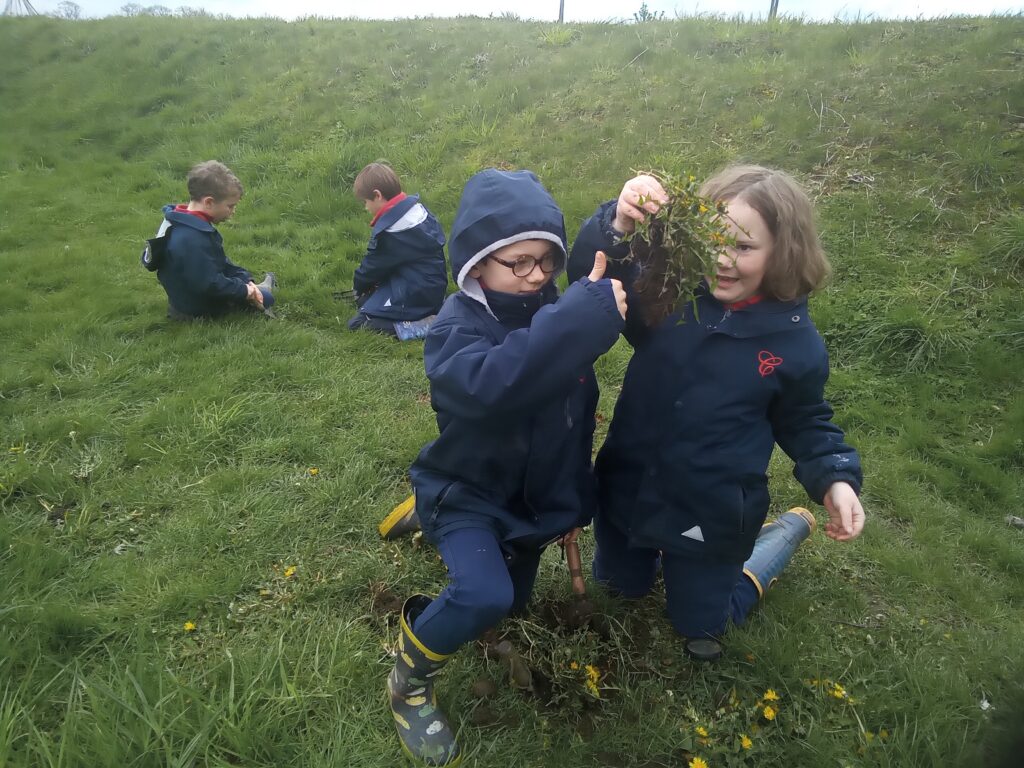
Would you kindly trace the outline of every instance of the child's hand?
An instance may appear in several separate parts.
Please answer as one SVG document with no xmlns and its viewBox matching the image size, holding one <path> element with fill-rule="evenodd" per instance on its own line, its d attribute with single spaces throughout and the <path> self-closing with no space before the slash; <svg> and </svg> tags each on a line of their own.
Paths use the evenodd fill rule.
<svg viewBox="0 0 1024 768">
<path fill-rule="evenodd" d="M 865 520 L 865 513 L 861 503 L 854 489 L 847 482 L 835 482 L 829 488 L 824 498 L 823 503 L 829 514 L 830 520 L 825 526 L 825 534 L 836 541 L 846 541 L 855 538 L 862 532 Z"/>
<path fill-rule="evenodd" d="M 625 319 L 627 308 L 626 293 L 620 280 L 616 279 L 609 279 L 618 310 L 622 318 Z M 599 251 L 595 255 L 593 269 L 588 277 L 591 282 L 595 283 L 603 279 L 607 264 L 607 258 L 605 252 Z"/>
<path fill-rule="evenodd" d="M 613 225 L 616 230 L 625 234 L 632 234 L 635 229 L 636 222 L 643 220 L 648 213 L 656 213 L 662 204 L 668 201 L 668 196 L 659 181 L 651 176 L 641 175 L 626 182 L 618 198 L 615 218 Z M 641 205 L 641 197 L 644 201 Z"/>
<path fill-rule="evenodd" d="M 263 296 L 261 291 L 254 282 L 250 281 L 247 285 L 247 301 L 260 309 L 263 309 Z"/>
</svg>

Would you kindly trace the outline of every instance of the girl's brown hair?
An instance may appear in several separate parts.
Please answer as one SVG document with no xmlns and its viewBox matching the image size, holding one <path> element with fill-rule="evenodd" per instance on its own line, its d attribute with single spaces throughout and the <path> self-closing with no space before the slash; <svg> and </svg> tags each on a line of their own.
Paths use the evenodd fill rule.
<svg viewBox="0 0 1024 768">
<path fill-rule="evenodd" d="M 700 194 L 716 201 L 742 200 L 760 214 L 774 237 L 774 245 L 759 292 L 768 298 L 786 301 L 805 295 L 822 286 L 831 273 L 830 265 L 819 240 L 812 205 L 803 189 L 792 177 L 781 171 L 754 165 L 728 166 L 708 179 L 701 188 Z"/>
</svg>

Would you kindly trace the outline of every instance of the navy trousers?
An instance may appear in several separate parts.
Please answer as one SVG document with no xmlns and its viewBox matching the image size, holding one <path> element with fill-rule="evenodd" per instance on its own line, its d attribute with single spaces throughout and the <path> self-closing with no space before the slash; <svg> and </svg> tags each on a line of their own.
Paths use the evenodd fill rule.
<svg viewBox="0 0 1024 768">
<path fill-rule="evenodd" d="M 599 514 L 594 519 L 594 530 L 597 547 L 592 566 L 593 579 L 626 598 L 636 598 L 647 594 L 653 587 L 660 559 L 665 584 L 667 613 L 674 629 L 686 638 L 720 637 L 725 631 L 730 618 L 735 625 L 742 624 L 759 599 L 755 585 L 742 573 L 743 563 L 731 563 L 685 555 L 662 553 L 655 549 L 629 547 L 627 535 Z"/>
<path fill-rule="evenodd" d="M 457 529 L 443 535 L 437 545 L 448 570 L 449 584 L 414 621 L 412 629 L 417 638 L 434 653 L 446 655 L 452 653 L 465 643 L 476 639 L 511 613 L 522 611 L 526 607 L 534 586 L 542 549 L 517 551 L 512 559 L 507 556 L 494 532 L 481 528 Z"/>
</svg>

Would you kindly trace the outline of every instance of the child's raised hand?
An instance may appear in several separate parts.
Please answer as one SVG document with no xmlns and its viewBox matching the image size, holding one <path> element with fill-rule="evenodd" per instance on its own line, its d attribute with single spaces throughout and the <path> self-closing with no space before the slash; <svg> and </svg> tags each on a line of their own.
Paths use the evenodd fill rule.
<svg viewBox="0 0 1024 768">
<path fill-rule="evenodd" d="M 829 488 L 823 500 L 824 505 L 829 514 L 830 520 L 825 526 L 825 534 L 836 541 L 846 541 L 855 538 L 862 532 L 865 520 L 865 513 L 862 505 L 854 489 L 847 482 L 835 482 Z"/>
<path fill-rule="evenodd" d="M 627 309 L 626 293 L 621 281 L 617 279 L 609 279 L 616 304 L 619 312 L 623 319 L 625 318 Z M 597 251 L 594 258 L 594 264 L 591 272 L 588 277 L 591 282 L 595 283 L 602 280 L 607 266 L 607 259 L 606 254 L 602 251 Z"/>
<path fill-rule="evenodd" d="M 648 213 L 656 213 L 662 204 L 668 201 L 668 196 L 659 181 L 651 176 L 640 175 L 626 182 L 618 198 L 615 219 L 613 225 L 616 230 L 625 234 L 631 234 L 635 229 L 636 222 L 643 220 Z"/>
</svg>

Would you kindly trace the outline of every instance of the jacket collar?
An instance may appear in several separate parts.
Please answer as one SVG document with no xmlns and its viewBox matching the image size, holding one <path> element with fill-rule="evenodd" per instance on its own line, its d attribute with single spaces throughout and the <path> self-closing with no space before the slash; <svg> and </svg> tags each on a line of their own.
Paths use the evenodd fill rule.
<svg viewBox="0 0 1024 768">
<path fill-rule="evenodd" d="M 184 225 L 203 232 L 216 232 L 215 227 L 209 222 L 200 217 L 187 212 L 176 211 L 174 204 L 164 205 L 163 212 L 166 220 L 176 225 Z"/>
<path fill-rule="evenodd" d="M 419 199 L 418 195 L 406 195 L 393 205 L 381 211 L 379 215 L 372 224 L 372 234 L 377 235 L 385 231 L 397 222 L 412 208 L 419 203 Z"/>
</svg>

